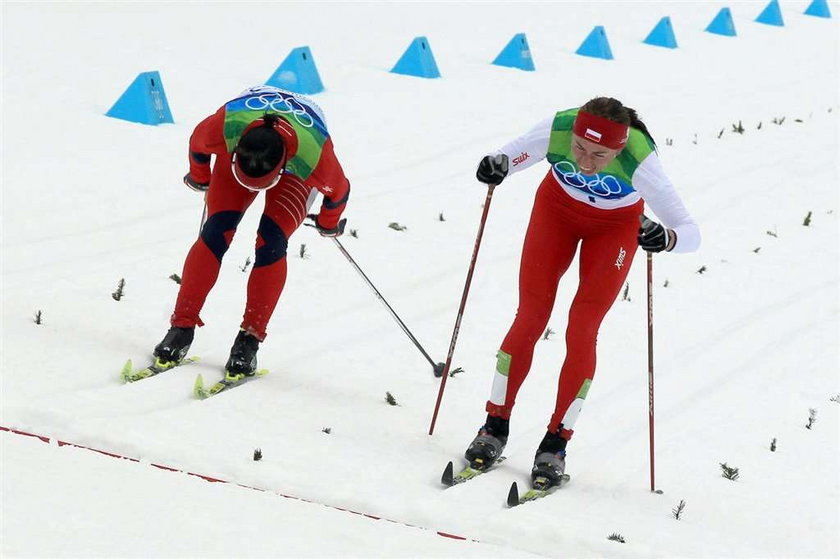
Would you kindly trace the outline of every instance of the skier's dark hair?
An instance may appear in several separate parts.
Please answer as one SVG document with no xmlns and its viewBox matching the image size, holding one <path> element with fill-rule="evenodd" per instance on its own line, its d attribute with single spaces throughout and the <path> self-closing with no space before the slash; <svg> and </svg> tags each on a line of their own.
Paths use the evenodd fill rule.
<svg viewBox="0 0 840 559">
<path fill-rule="evenodd" d="M 262 177 L 271 171 L 278 165 L 285 154 L 285 145 L 283 139 L 275 129 L 275 124 L 279 121 L 280 117 L 274 114 L 265 114 L 262 118 L 263 124 L 250 130 L 241 137 L 236 149 L 237 161 L 243 173 L 251 177 Z"/>
<path fill-rule="evenodd" d="M 625 106 L 618 100 L 610 97 L 597 97 L 590 100 L 581 107 L 582 111 L 598 116 L 626 125 L 639 130 L 646 135 L 655 146 L 656 144 L 652 136 L 644 123 L 639 117 L 635 110 Z"/>
</svg>

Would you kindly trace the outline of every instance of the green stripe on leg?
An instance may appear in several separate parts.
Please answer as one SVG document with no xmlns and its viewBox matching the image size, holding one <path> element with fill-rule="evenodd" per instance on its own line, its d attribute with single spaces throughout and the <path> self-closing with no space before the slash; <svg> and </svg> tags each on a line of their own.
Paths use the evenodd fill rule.
<svg viewBox="0 0 840 559">
<path fill-rule="evenodd" d="M 499 350 L 497 354 L 497 360 L 496 371 L 500 374 L 506 377 L 508 376 L 512 358 L 511 355 L 501 350 Z"/>
</svg>

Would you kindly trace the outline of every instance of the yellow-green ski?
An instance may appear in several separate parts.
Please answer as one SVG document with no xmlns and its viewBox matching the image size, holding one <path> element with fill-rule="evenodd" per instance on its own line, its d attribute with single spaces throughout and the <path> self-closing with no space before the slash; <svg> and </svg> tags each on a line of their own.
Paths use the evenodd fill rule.
<svg viewBox="0 0 840 559">
<path fill-rule="evenodd" d="M 249 376 L 241 375 L 231 375 L 227 373 L 223 379 L 215 383 L 208 388 L 204 384 L 203 376 L 200 374 L 197 375 L 194 385 L 194 395 L 200 399 L 205 399 L 209 397 L 214 396 L 225 390 L 235 387 L 257 378 L 267 375 L 270 371 L 267 369 L 260 369 L 254 374 Z"/>
<path fill-rule="evenodd" d="M 458 473 L 454 473 L 454 466 L 452 460 L 448 463 L 442 475 L 441 480 L 442 485 L 449 487 L 466 482 L 493 469 L 499 464 L 505 460 L 506 456 L 500 456 L 490 467 L 482 469 L 473 468 L 469 464 Z"/>
<path fill-rule="evenodd" d="M 169 361 L 171 362 L 163 362 L 157 359 L 150 365 L 142 369 L 133 370 L 132 359 L 127 360 L 120 374 L 124 382 L 129 383 L 151 377 L 179 366 L 199 361 L 200 357 L 194 356 L 182 360 L 179 362 Z"/>
<path fill-rule="evenodd" d="M 532 488 L 520 497 L 518 490 L 517 483 L 513 482 L 509 491 L 507 501 L 508 507 L 512 507 L 550 495 L 570 481 L 570 476 L 567 474 L 563 474 L 559 482 L 551 485 L 548 479 L 541 476 L 532 481 Z"/>
</svg>

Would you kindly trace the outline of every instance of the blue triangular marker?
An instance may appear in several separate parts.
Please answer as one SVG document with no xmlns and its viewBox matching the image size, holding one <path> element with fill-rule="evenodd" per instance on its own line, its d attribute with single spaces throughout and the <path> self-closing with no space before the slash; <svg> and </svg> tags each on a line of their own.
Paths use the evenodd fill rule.
<svg viewBox="0 0 840 559">
<path fill-rule="evenodd" d="M 727 36 L 736 36 L 736 32 L 730 9 L 731 8 L 726 7 L 721 9 L 711 23 L 707 27 L 705 31 L 716 34 Z"/>
<path fill-rule="evenodd" d="M 159 72 L 154 71 L 140 73 L 106 114 L 106 116 L 150 125 L 155 125 L 174 122 L 172 117 Z"/>
<path fill-rule="evenodd" d="M 440 75 L 431 49 L 425 36 L 421 36 L 415 38 L 395 65 L 390 72 L 400 74 L 409 75 L 426 78 L 438 78 Z"/>
<path fill-rule="evenodd" d="M 266 82 L 266 84 L 297 93 L 304 94 L 313 94 L 322 92 L 324 88 L 308 45 L 295 48 L 291 51 Z"/>
<path fill-rule="evenodd" d="M 607 59 L 614 59 L 606 36 L 606 34 L 603 26 L 596 26 L 594 28 L 576 51 L 576 54 L 592 57 Z"/>
<path fill-rule="evenodd" d="M 771 0 L 768 4 L 755 20 L 757 22 L 769 25 L 780 26 L 784 26 L 784 24 L 778 0 Z"/>
<path fill-rule="evenodd" d="M 813 0 L 804 13 L 812 16 L 826 18 L 830 18 L 831 16 L 828 4 L 826 0 Z"/>
<path fill-rule="evenodd" d="M 501 66 L 517 68 L 528 71 L 534 71 L 535 67 L 531 55 L 528 43 L 524 33 L 518 33 L 511 39 L 507 45 L 494 60 L 492 64 Z"/>
<path fill-rule="evenodd" d="M 669 15 L 661 18 L 658 23 L 643 42 L 647 44 L 674 49 L 678 47 Z"/>
</svg>

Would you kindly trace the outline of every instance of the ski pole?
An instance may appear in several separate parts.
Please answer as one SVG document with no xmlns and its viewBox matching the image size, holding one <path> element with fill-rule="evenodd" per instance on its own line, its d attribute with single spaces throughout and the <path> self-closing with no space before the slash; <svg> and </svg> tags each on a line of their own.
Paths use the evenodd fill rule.
<svg viewBox="0 0 840 559">
<path fill-rule="evenodd" d="M 200 238 L 202 230 L 207 218 L 207 207 L 206 198 L 205 196 L 205 201 L 204 203 L 202 215 L 198 232 L 198 235 Z"/>
<path fill-rule="evenodd" d="M 652 288 L 653 278 L 652 253 L 647 252 L 647 307 L 648 373 L 649 419 L 649 439 L 650 461 L 650 490 L 656 493 L 655 486 L 654 436 L 654 372 L 653 349 L 653 292 Z"/>
<path fill-rule="evenodd" d="M 409 338 L 420 351 L 433 368 L 434 374 L 438 377 L 443 374 L 444 367 L 444 363 L 435 363 L 400 318 L 356 262 L 344 247 L 337 237 L 331 237 L 341 252 L 363 278 L 379 299 L 387 308 L 391 314 Z"/>
<path fill-rule="evenodd" d="M 433 433 L 452 359 L 458 335 L 475 266 L 479 250 L 484 228 L 487 218 L 494 189 L 496 185 L 488 184 L 488 190 L 471 260 L 462 297 L 455 324 L 450 345 L 442 376 L 441 382 L 434 411 L 429 430 L 430 437 Z"/>
</svg>

